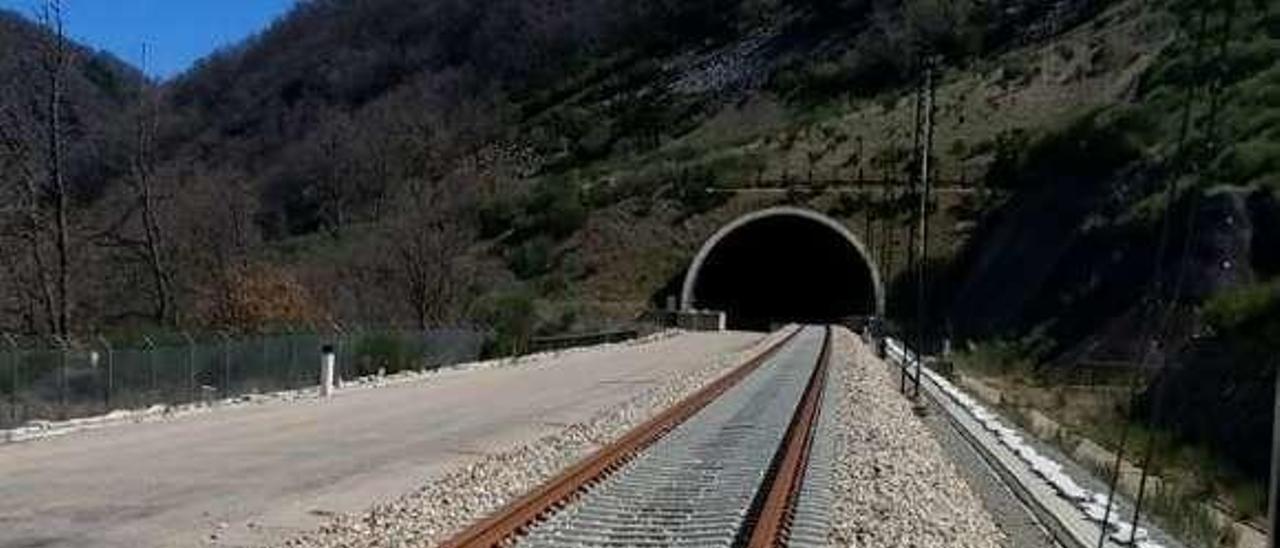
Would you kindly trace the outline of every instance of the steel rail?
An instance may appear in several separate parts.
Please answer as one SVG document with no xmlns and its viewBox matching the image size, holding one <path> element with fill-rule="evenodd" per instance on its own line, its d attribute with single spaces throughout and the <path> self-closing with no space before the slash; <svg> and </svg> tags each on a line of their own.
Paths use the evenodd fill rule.
<svg viewBox="0 0 1280 548">
<path fill-rule="evenodd" d="M 751 548 L 768 548 L 785 545 L 796 500 L 802 487 L 815 433 L 824 388 L 829 367 L 832 330 L 828 325 L 816 366 L 779 452 L 772 478 L 765 487 L 766 493 L 760 504 L 759 513 L 747 544 Z"/>
<path fill-rule="evenodd" d="M 586 458 L 500 510 L 476 523 L 443 543 L 443 548 L 476 548 L 497 546 L 522 533 L 542 517 L 565 505 L 577 495 L 632 460 L 635 456 L 691 417 L 756 370 L 771 357 L 795 338 L 804 328 L 796 328 L 790 333 L 730 372 L 646 422 L 628 432 L 621 438 Z"/>
</svg>

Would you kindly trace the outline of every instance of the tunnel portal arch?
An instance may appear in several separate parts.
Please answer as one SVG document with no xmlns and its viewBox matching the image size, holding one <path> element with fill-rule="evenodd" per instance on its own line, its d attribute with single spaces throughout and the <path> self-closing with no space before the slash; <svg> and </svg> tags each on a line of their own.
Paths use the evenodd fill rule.
<svg viewBox="0 0 1280 548">
<path fill-rule="evenodd" d="M 879 269 L 863 242 L 844 225 L 832 218 L 812 210 L 787 206 L 761 210 L 739 217 L 720 229 L 703 244 L 685 275 L 681 292 L 681 309 L 687 311 L 702 309 L 723 311 L 729 314 L 730 327 L 761 328 L 763 318 L 751 316 L 768 313 L 731 310 L 735 307 L 775 308 L 778 321 L 829 321 L 834 311 L 851 311 L 851 315 L 884 315 L 886 296 Z M 802 311 L 784 311 L 787 306 L 805 306 L 803 300 L 822 299 L 816 291 L 832 291 L 826 302 L 810 302 L 817 317 L 807 319 Z M 725 292 L 746 292 L 753 282 L 740 280 L 754 275 L 763 278 L 754 282 L 757 294 L 731 296 Z M 778 289 L 776 275 L 791 281 L 792 288 Z M 749 261 L 769 272 L 760 273 L 757 268 L 741 268 Z M 799 293 L 792 303 L 786 293 L 794 291 Z M 715 284 L 741 286 L 732 288 L 711 287 Z M 800 279 L 814 279 L 813 288 Z M 726 263 L 739 260 L 736 269 Z M 748 325 L 735 325 L 735 320 L 746 321 Z M 735 318 L 735 313 L 752 317 Z M 751 298 L 766 301 L 750 303 Z M 766 279 L 771 271 L 775 279 Z"/>
</svg>

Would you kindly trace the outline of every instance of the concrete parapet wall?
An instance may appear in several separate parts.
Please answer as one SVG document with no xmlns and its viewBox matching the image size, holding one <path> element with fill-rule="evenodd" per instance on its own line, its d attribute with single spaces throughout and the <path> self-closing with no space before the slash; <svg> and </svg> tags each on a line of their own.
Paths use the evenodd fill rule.
<svg viewBox="0 0 1280 548">
<path fill-rule="evenodd" d="M 681 329 L 696 331 L 725 331 L 727 321 L 726 314 L 722 312 L 706 311 L 682 311 L 676 314 L 676 325 Z"/>
</svg>

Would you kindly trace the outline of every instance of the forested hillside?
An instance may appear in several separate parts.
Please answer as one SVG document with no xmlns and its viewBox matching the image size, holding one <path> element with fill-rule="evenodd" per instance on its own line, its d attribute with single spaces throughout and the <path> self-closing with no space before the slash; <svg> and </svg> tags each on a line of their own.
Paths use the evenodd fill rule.
<svg viewBox="0 0 1280 548">
<path fill-rule="evenodd" d="M 1198 26 L 1194 1 L 719 0 L 712 3 L 502 0 L 482 6 L 465 1 L 307 1 L 254 38 L 210 57 L 173 81 L 151 85 L 108 57 L 71 46 L 61 73 L 58 134 L 65 153 L 55 162 L 48 143 L 51 33 L 13 15 L 4 16 L 6 102 L 5 189 L 20 206 L 6 211 L 6 266 L 0 329 L 32 333 L 174 326 L 251 330 L 308 322 L 516 325 L 550 331 L 598 326 L 636 316 L 670 284 L 706 229 L 750 204 L 714 189 L 763 181 L 802 182 L 819 175 L 909 178 L 911 93 L 926 51 L 942 66 L 936 170 L 943 177 L 1011 191 L 1012 199 L 946 203 L 939 221 L 955 223 L 934 245 L 950 280 L 938 287 L 935 308 L 954 310 L 957 334 L 1014 336 L 1034 325 L 1066 356 L 1096 335 L 1097 319 L 1131 316 L 1150 257 L 1125 250 L 1149 247 L 1162 221 L 1161 184 L 1174 172 L 1194 187 L 1239 186 L 1258 226 L 1241 284 L 1270 277 L 1268 197 L 1276 185 L 1274 102 L 1275 15 L 1263 1 L 1236 1 L 1232 32 L 1222 36 L 1218 20 Z M 905 213 L 895 206 L 818 194 L 782 196 L 846 218 L 865 211 L 892 224 Z M 1040 269 L 1010 267 L 1028 261 L 1001 249 L 1035 249 Z M 1238 284 L 1225 278 L 1197 290 L 1201 301 Z M 1195 79 L 1216 56 L 1225 58 L 1218 80 Z M 56 164 L 69 192 L 63 208 L 52 172 Z M 902 269 L 902 258 L 889 255 L 881 266 L 891 275 Z M 1197 100 L 1187 125 L 1177 115 L 1189 96 Z M 1211 136 L 1213 157 L 1189 159 Z M 1082 313 L 1060 318 L 1064 302 Z"/>
<path fill-rule="evenodd" d="M 109 102 L 71 92 L 59 104 L 61 140 L 74 153 L 57 162 L 39 147 L 42 116 L 11 107 L 28 127 L 14 133 L 6 161 L 27 170 L 66 163 L 81 193 L 68 206 L 66 231 L 56 221 L 58 206 L 40 196 L 18 215 L 4 247 L 13 260 L 5 280 L 3 328 L 21 332 L 65 332 L 160 325 L 255 329 L 278 324 L 335 320 L 353 323 L 490 324 L 503 308 L 494 301 L 540 301 L 534 322 L 552 330 L 572 327 L 584 313 L 596 324 L 634 315 L 670 274 L 670 259 L 633 256 L 613 266 L 642 273 L 640 279 L 616 280 L 593 264 L 591 223 L 611 219 L 620 204 L 654 197 L 688 219 L 720 204 L 703 189 L 760 167 L 757 161 L 706 162 L 713 149 L 689 151 L 685 138 L 714 119 L 758 98 L 802 114 L 826 102 L 898 93 L 913 77 L 923 43 L 960 66 L 1071 28 L 1106 6 L 1106 2 L 803 1 L 725 0 L 703 3 L 605 0 L 570 3 L 511 0 L 480 4 L 455 0 L 422 2 L 322 0 L 303 3 L 258 36 L 212 56 L 173 81 L 138 89 L 138 78 L 101 57 L 74 47 L 64 86 L 90 86 Z M 9 89 L 39 101 L 43 88 L 41 47 L 14 48 Z M 10 14 L 3 39 L 48 44 L 52 36 Z M 110 123 L 80 131 L 80 111 L 110 113 Z M 743 127 L 739 139 L 759 138 L 778 127 Z M 564 302 L 597 302 L 599 311 L 560 310 Z M 20 189 L 18 171 L 6 170 L 6 189 Z M 654 217 L 646 229 L 662 233 L 666 222 Z M 66 272 L 66 295 L 56 288 Z"/>
</svg>

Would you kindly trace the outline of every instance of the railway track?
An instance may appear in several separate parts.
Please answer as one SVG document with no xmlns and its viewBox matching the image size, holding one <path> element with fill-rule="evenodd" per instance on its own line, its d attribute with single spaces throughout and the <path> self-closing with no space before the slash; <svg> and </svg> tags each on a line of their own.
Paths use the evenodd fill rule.
<svg viewBox="0 0 1280 548">
<path fill-rule="evenodd" d="M 820 408 L 827 392 L 826 375 L 831 343 L 831 328 L 799 327 L 744 364 L 493 515 L 477 523 L 444 544 L 448 548 L 503 546 L 825 546 L 830 502 L 826 465 L 832 455 L 821 431 L 826 422 Z"/>
</svg>

